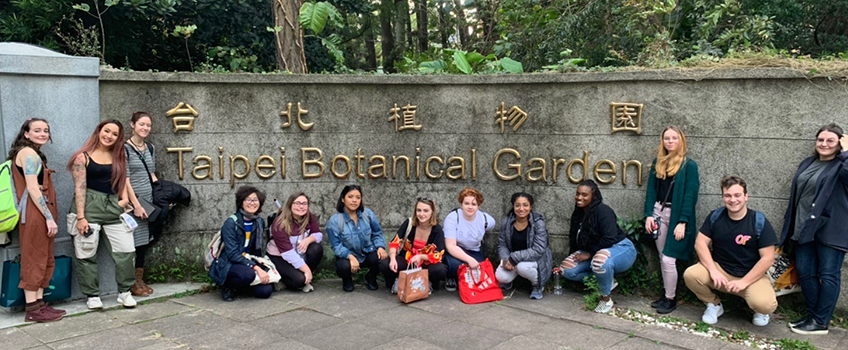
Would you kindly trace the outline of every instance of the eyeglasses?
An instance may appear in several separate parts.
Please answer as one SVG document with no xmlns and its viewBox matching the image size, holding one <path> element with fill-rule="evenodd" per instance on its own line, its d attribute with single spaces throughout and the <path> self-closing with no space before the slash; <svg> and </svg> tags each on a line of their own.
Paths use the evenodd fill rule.
<svg viewBox="0 0 848 350">
<path fill-rule="evenodd" d="M 259 199 L 249 198 L 248 198 L 243 201 L 246 203 L 258 203 L 260 202 Z"/>
<path fill-rule="evenodd" d="M 825 144 L 831 146 L 835 145 L 838 141 L 835 139 L 831 139 L 817 138 L 816 143 L 820 143 Z"/>
<path fill-rule="evenodd" d="M 428 202 L 433 203 L 434 201 L 433 199 L 426 197 L 419 197 L 415 200 L 417 201 L 424 202 Z"/>
<path fill-rule="evenodd" d="M 310 204 L 307 202 L 296 201 L 292 203 L 294 207 L 295 206 L 307 206 Z"/>
</svg>

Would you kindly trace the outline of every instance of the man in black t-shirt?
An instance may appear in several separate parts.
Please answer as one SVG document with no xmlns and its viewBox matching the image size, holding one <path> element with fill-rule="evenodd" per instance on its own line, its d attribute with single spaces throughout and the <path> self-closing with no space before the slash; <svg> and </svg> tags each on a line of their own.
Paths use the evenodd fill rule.
<svg viewBox="0 0 848 350">
<path fill-rule="evenodd" d="M 708 324 L 715 324 L 724 311 L 720 300 L 713 291 L 713 289 L 743 297 L 750 308 L 754 310 L 753 325 L 764 326 L 769 323 L 769 316 L 777 307 L 776 295 L 766 273 L 774 260 L 777 237 L 775 231 L 763 214 L 747 208 L 748 193 L 745 181 L 735 176 L 725 176 L 721 181 L 722 195 L 724 206 L 710 213 L 702 226 L 696 239 L 695 246 L 700 262 L 688 268 L 684 274 L 685 283 L 707 307 L 702 317 L 702 321 Z"/>
</svg>

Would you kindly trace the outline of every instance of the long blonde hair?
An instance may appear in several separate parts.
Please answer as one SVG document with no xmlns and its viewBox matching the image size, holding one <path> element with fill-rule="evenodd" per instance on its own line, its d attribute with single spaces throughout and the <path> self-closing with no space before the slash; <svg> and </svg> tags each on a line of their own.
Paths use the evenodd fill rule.
<svg viewBox="0 0 848 350">
<path fill-rule="evenodd" d="M 657 178 L 664 179 L 668 176 L 673 176 L 679 171 L 687 152 L 687 143 L 685 135 L 679 127 L 672 125 L 665 128 L 661 134 L 655 170 Z M 663 143 L 664 133 L 669 130 L 674 130 L 679 136 L 679 144 L 670 154 L 665 148 Z"/>
<path fill-rule="evenodd" d="M 278 214 L 275 220 L 276 229 L 290 236 L 301 235 L 305 232 L 306 228 L 311 220 L 311 212 L 307 207 L 307 212 L 302 219 L 297 233 L 289 232 L 291 225 L 295 220 L 291 209 L 295 200 L 301 196 L 306 197 L 307 203 L 311 203 L 309 198 L 304 192 L 297 192 L 290 196 L 285 203 L 285 205 L 278 210 Z"/>
</svg>

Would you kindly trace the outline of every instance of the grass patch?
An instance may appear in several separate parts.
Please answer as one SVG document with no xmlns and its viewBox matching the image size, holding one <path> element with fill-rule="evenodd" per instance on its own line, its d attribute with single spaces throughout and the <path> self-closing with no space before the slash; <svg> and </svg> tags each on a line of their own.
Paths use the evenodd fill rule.
<svg viewBox="0 0 848 350">
<path fill-rule="evenodd" d="M 777 341 L 776 344 L 780 346 L 784 350 L 816 350 L 817 348 L 807 340 L 791 339 L 785 338 Z"/>
</svg>

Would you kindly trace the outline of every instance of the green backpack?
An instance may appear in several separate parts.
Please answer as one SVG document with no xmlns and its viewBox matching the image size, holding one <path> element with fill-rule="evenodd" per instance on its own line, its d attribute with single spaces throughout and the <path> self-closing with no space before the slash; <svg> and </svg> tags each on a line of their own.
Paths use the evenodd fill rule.
<svg viewBox="0 0 848 350">
<path fill-rule="evenodd" d="M 16 229 L 20 218 L 25 214 L 25 210 L 29 192 L 25 190 L 20 201 L 17 198 L 12 170 L 13 165 L 11 160 L 7 160 L 0 165 L 0 233 L 6 233 Z M 25 224 L 25 217 L 21 222 Z"/>
</svg>

